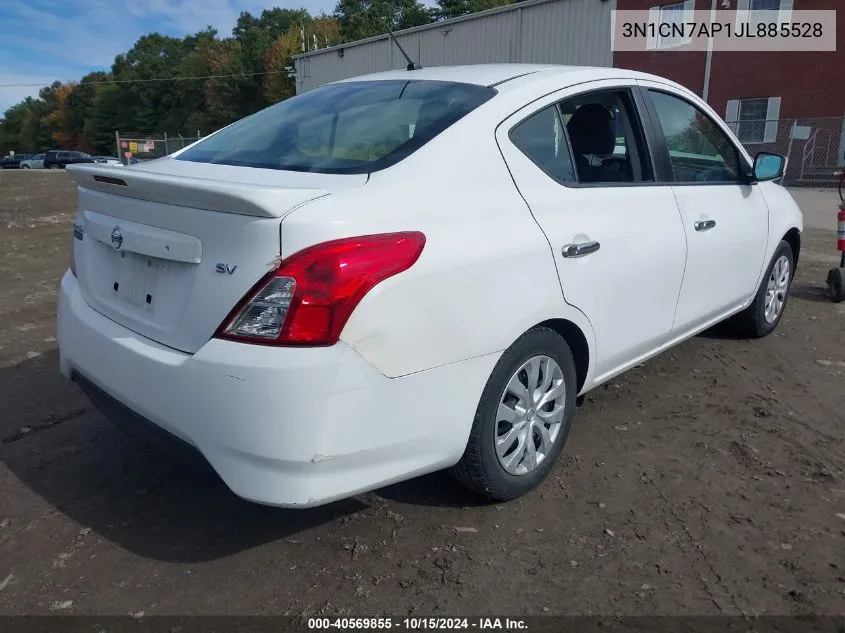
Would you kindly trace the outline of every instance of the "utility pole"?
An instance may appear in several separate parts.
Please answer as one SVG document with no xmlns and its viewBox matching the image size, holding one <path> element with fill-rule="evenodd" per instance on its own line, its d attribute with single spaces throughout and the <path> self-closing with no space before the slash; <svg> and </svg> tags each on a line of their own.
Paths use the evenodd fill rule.
<svg viewBox="0 0 845 633">
<path fill-rule="evenodd" d="M 702 97 L 705 102 L 708 103 L 712 66 L 713 46 L 714 46 L 712 33 L 711 29 L 711 33 L 708 37 L 708 43 L 704 76 L 704 84 L 702 93 Z M 710 19 L 710 30 L 716 19 L 716 10 L 717 0 L 711 0 Z"/>
</svg>

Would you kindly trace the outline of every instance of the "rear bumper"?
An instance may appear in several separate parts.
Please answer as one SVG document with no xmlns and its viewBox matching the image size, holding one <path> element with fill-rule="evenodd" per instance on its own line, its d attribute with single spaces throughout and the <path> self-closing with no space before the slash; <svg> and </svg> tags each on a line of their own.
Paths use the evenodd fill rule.
<svg viewBox="0 0 845 633">
<path fill-rule="evenodd" d="M 386 378 L 343 342 L 328 348 L 272 348 L 212 339 L 193 356 L 162 346 L 129 330 L 91 309 L 80 295 L 76 279 L 68 272 L 62 280 L 58 308 L 58 329 L 61 373 L 82 383 L 105 414 L 116 421 L 145 427 L 145 420 L 200 452 L 235 494 L 247 499 L 271 505 L 301 507 L 314 506 L 453 465 L 463 452 L 481 391 L 499 355 L 477 358 L 396 379 Z"/>
<path fill-rule="evenodd" d="M 201 453 L 192 445 L 133 411 L 111 396 L 78 372 L 73 371 L 71 377 L 95 406 L 104 416 L 126 432 L 158 447 L 181 462 L 190 464 L 198 468 L 206 468 L 210 466 Z"/>
</svg>

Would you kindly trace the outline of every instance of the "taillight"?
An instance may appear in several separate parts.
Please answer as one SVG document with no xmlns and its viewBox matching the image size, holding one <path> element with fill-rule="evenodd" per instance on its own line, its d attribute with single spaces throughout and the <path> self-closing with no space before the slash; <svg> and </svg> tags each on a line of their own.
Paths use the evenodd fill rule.
<svg viewBox="0 0 845 633">
<path fill-rule="evenodd" d="M 216 336 L 225 339 L 271 345 L 331 345 L 336 343 L 350 315 L 361 300 L 376 284 L 411 267 L 418 259 L 425 244 L 425 235 L 419 232 L 402 232 L 341 239 L 312 246 L 293 255 L 261 280 L 235 308 L 219 329 Z"/>
<path fill-rule="evenodd" d="M 75 252 L 75 243 L 77 240 L 82 241 L 84 236 L 84 230 L 81 222 L 75 221 L 73 225 L 73 240 L 71 243 L 69 263 L 69 268 L 72 274 L 76 277 L 77 275 L 74 250 Z"/>
</svg>

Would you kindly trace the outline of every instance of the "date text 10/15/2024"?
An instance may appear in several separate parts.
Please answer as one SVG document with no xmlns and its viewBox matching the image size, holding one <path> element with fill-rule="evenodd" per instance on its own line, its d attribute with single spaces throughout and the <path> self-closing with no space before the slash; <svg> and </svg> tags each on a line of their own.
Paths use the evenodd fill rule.
<svg viewBox="0 0 845 633">
<path fill-rule="evenodd" d="M 512 618 L 488 617 L 470 618 L 415 617 L 393 618 L 389 617 L 375 618 L 309 618 L 307 624 L 308 630 L 387 630 L 391 629 L 404 630 L 486 630 L 509 631 L 527 631 L 528 627 L 524 619 Z"/>
</svg>

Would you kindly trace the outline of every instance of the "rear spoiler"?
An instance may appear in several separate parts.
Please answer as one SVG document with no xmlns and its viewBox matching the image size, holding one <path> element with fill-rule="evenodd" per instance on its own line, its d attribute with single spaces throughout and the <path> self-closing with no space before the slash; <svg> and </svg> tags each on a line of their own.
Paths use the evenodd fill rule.
<svg viewBox="0 0 845 633">
<path fill-rule="evenodd" d="M 182 206 L 212 211 L 271 218 L 282 217 L 287 211 L 306 202 L 330 194 L 328 190 L 311 188 L 294 188 L 221 181 L 155 173 L 114 165 L 84 163 L 69 165 L 66 170 L 79 187 L 91 190 L 158 203 Z"/>
</svg>

